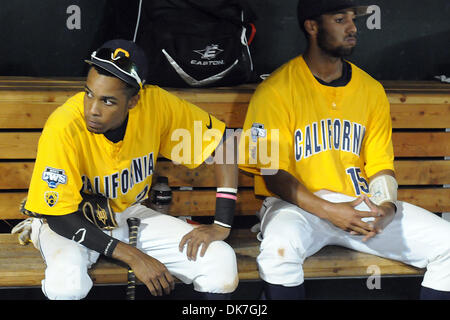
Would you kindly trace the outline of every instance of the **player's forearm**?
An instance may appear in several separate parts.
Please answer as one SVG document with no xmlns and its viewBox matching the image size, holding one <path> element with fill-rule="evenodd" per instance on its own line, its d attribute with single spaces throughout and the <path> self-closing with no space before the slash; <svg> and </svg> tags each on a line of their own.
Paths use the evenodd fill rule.
<svg viewBox="0 0 450 320">
<path fill-rule="evenodd" d="M 110 257 L 118 242 L 118 240 L 106 234 L 101 230 L 81 216 L 79 212 L 74 213 L 61 216 L 45 216 L 50 229 L 60 235 L 70 240 L 76 241 L 77 243 L 81 244 L 90 249 Z"/>
<path fill-rule="evenodd" d="M 112 253 L 112 258 L 119 260 L 125 263 L 129 266 L 131 266 L 139 260 L 141 255 L 144 254 L 138 249 L 134 247 L 123 242 L 118 242 L 113 252 Z"/>
<path fill-rule="evenodd" d="M 215 161 L 215 173 L 216 183 L 217 187 L 224 187 L 233 188 L 237 189 L 238 183 L 238 173 L 239 171 L 237 163 L 237 150 L 236 139 L 232 136 L 225 140 L 225 136 L 221 144 L 217 148 L 214 153 Z"/>
<path fill-rule="evenodd" d="M 238 168 L 237 164 L 216 164 L 215 167 L 215 171 L 216 185 L 218 188 L 221 187 L 233 188 L 237 189 L 238 185 Z"/>
<path fill-rule="evenodd" d="M 220 226 L 228 229 L 232 227 L 237 200 L 238 176 L 239 170 L 237 164 L 237 147 L 235 144 L 236 139 L 232 138 L 222 142 L 215 151 L 215 174 L 217 190 L 216 197 L 216 203 L 214 223 Z"/>
<path fill-rule="evenodd" d="M 264 180 L 269 190 L 270 191 L 278 196 L 282 199 L 293 204 L 294 204 L 308 212 L 312 213 L 321 218 L 326 218 L 326 214 L 329 210 L 331 203 L 314 195 L 299 181 L 293 176 L 287 172 L 280 169 L 275 175 L 263 175 Z"/>
</svg>

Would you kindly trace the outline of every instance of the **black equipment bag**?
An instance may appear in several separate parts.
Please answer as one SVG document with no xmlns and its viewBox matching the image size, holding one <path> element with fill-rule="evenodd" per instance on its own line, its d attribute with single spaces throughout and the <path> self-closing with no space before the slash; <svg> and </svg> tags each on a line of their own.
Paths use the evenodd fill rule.
<svg viewBox="0 0 450 320">
<path fill-rule="evenodd" d="M 147 84 L 154 84 L 165 87 L 205 87 L 230 86 L 249 82 L 253 74 L 253 64 L 249 46 L 254 36 L 256 30 L 253 23 L 256 17 L 244 0 L 154 0 L 144 3 L 148 6 L 142 9 L 142 22 L 136 26 L 135 37 L 136 43 L 146 51 L 149 62 L 149 66 Z"/>
</svg>

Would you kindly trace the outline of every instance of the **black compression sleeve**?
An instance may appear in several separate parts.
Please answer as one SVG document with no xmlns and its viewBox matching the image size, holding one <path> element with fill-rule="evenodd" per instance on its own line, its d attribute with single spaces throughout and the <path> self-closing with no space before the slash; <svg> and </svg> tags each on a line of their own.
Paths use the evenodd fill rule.
<svg viewBox="0 0 450 320">
<path fill-rule="evenodd" d="M 117 239 L 113 238 L 106 234 L 100 229 L 81 216 L 79 212 L 76 212 L 71 214 L 60 216 L 52 216 L 46 215 L 45 217 L 50 228 L 55 232 L 60 235 L 83 245 L 88 248 L 98 252 L 107 256 L 111 256 L 116 246 L 119 241 Z"/>
</svg>

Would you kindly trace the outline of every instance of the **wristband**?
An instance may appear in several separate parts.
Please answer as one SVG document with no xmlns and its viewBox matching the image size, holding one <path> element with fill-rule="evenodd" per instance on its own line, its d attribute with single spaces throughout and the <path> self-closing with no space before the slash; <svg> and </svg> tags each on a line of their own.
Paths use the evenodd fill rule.
<svg viewBox="0 0 450 320">
<path fill-rule="evenodd" d="M 381 175 L 372 180 L 369 185 L 369 192 L 372 194 L 371 201 L 378 205 L 388 202 L 393 203 L 395 207 L 395 212 L 397 208 L 396 201 L 397 203 L 397 192 L 398 186 L 397 182 L 395 178 L 389 175 Z"/>
<path fill-rule="evenodd" d="M 237 189 L 233 188 L 217 188 L 216 199 L 216 209 L 214 223 L 227 228 L 231 228 L 233 221 L 236 204 L 237 198 Z"/>
</svg>

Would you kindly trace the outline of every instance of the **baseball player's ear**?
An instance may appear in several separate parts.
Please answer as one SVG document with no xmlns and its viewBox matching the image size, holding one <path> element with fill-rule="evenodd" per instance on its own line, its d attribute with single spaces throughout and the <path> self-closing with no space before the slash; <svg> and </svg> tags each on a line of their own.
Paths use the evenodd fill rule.
<svg viewBox="0 0 450 320">
<path fill-rule="evenodd" d="M 305 29 L 310 36 L 314 36 L 317 35 L 318 31 L 318 25 L 317 21 L 313 20 L 305 20 L 304 25 Z"/>
<path fill-rule="evenodd" d="M 134 108 L 139 100 L 140 96 L 139 93 L 131 97 L 128 101 L 128 109 L 130 109 Z"/>
</svg>

